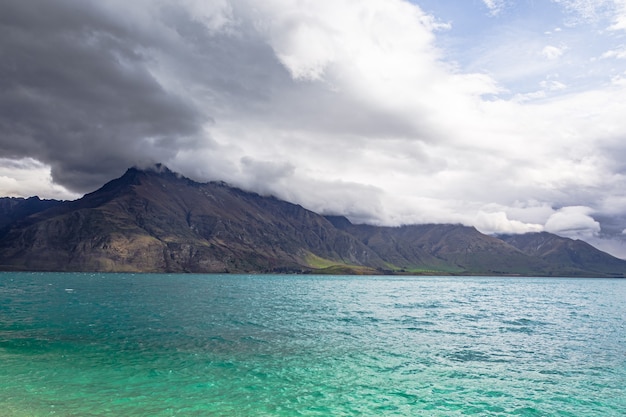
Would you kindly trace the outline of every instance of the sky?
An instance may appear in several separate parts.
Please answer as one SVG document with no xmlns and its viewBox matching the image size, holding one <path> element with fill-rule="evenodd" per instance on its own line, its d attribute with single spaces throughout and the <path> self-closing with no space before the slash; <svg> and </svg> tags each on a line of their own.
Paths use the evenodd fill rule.
<svg viewBox="0 0 626 417">
<path fill-rule="evenodd" d="M 391 225 L 423 223 L 461 223 L 490 234 L 546 231 L 584 241 L 626 259 L 626 0 L 107 0 L 0 0 L 0 196 L 76 199 L 124 173 L 130 166 L 147 167 L 158 162 L 197 181 L 221 180 L 244 189 L 278 197 L 323 214 L 342 214 L 356 223 Z"/>
</svg>

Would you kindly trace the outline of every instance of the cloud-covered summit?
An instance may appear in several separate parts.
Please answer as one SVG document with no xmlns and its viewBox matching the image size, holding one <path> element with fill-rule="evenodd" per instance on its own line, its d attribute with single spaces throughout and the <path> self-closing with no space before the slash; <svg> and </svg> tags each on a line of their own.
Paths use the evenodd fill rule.
<svg viewBox="0 0 626 417">
<path fill-rule="evenodd" d="M 160 163 L 197 180 L 219 180 L 296 202 L 319 212 L 349 215 L 353 220 L 381 224 L 451 222 L 476 225 L 481 231 L 511 233 L 545 230 L 583 239 L 622 256 L 626 213 L 624 174 L 626 122 L 626 63 L 618 51 L 623 51 L 626 9 L 618 0 L 597 2 L 554 0 L 538 8 L 497 1 L 450 6 L 449 2 L 388 0 L 277 0 L 258 2 L 246 0 L 74 1 L 1 1 L 0 7 L 0 194 L 55 197 L 91 191 L 130 166 Z"/>
</svg>

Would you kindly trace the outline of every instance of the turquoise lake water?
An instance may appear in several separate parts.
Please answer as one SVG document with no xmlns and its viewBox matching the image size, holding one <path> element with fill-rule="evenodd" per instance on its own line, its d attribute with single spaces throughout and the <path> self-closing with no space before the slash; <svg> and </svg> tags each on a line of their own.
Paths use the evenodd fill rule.
<svg viewBox="0 0 626 417">
<path fill-rule="evenodd" d="M 362 416 L 626 416 L 626 280 L 462 277 L 337 277 L 266 275 L 212 275 L 0 273 L 0 416 Z"/>
</svg>

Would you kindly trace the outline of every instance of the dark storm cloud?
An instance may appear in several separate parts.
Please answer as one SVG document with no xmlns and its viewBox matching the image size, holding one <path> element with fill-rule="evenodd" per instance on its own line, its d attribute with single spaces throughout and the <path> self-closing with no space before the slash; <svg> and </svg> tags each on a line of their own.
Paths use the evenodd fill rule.
<svg viewBox="0 0 626 417">
<path fill-rule="evenodd" d="M 147 52 L 152 46 L 131 29 L 117 23 L 115 17 L 84 2 L 62 1 L 30 1 L 26 2 L 3 2 L 0 7 L 0 151 L 3 157 L 14 158 L 31 157 L 51 165 L 54 180 L 75 190 L 87 191 L 111 178 L 111 174 L 143 161 L 158 161 L 173 156 L 181 142 L 191 140 L 205 118 L 185 99 L 165 89 L 149 71 L 150 57 Z"/>
<path fill-rule="evenodd" d="M 324 137 L 343 133 L 346 147 L 354 147 L 361 138 L 394 136 L 415 133 L 415 117 L 408 118 L 366 95 L 362 97 L 358 84 L 338 89 L 331 83 L 296 80 L 280 59 L 273 43 L 289 45 L 289 36 L 267 28 L 273 20 L 243 2 L 134 2 L 130 3 L 63 0 L 54 1 L 34 0 L 29 2 L 3 1 L 0 7 L 0 157 L 16 159 L 29 157 L 51 166 L 54 182 L 80 192 L 90 191 L 130 166 L 173 161 L 182 153 L 196 153 L 217 148 L 207 128 L 212 122 L 241 125 L 244 131 L 253 132 L 260 126 L 270 126 L 278 131 L 313 131 Z M 241 155 L 224 155 L 217 152 L 187 165 L 186 172 L 198 171 L 197 165 L 215 164 L 217 160 L 227 158 L 237 162 L 246 152 Z M 226 140 L 235 147 L 243 139 L 231 133 Z M 306 48 L 293 52 L 307 63 Z M 254 146 L 254 140 L 249 139 L 244 146 Z M 341 80 L 353 79 L 345 74 Z M 263 167 L 247 166 L 248 170 Z"/>
</svg>

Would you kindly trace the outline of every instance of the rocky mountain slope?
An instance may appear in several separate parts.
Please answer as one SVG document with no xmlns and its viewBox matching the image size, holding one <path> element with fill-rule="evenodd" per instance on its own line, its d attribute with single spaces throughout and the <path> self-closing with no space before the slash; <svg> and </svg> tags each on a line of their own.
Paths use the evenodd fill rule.
<svg viewBox="0 0 626 417">
<path fill-rule="evenodd" d="M 556 271 L 561 271 L 566 275 L 574 275 L 572 276 L 595 274 L 609 276 L 624 276 L 624 261 L 596 249 L 584 241 L 564 238 L 545 232 L 520 235 L 500 235 L 500 239 L 522 251 L 526 254 L 544 260 Z"/>
<path fill-rule="evenodd" d="M 31 197 L 26 199 L 22 198 L 4 197 L 0 199 L 0 231 L 15 222 L 36 213 L 61 204 L 63 202 L 56 200 L 42 200 L 37 197 Z"/>
<path fill-rule="evenodd" d="M 413 225 L 393 228 L 351 224 L 345 217 L 319 215 L 298 205 L 233 188 L 223 183 L 198 183 L 173 173 L 159 164 L 152 170 L 130 169 L 121 177 L 76 201 L 39 204 L 34 201 L 30 212 L 18 210 L 16 202 L 0 198 L 0 270 L 183 272 L 274 272 L 470 274 L 508 275 L 625 276 L 626 262 L 610 256 L 584 243 L 542 233 L 550 242 L 551 251 L 531 249 L 538 245 L 517 236 L 498 238 L 482 234 L 473 228 L 459 225 Z"/>
</svg>

